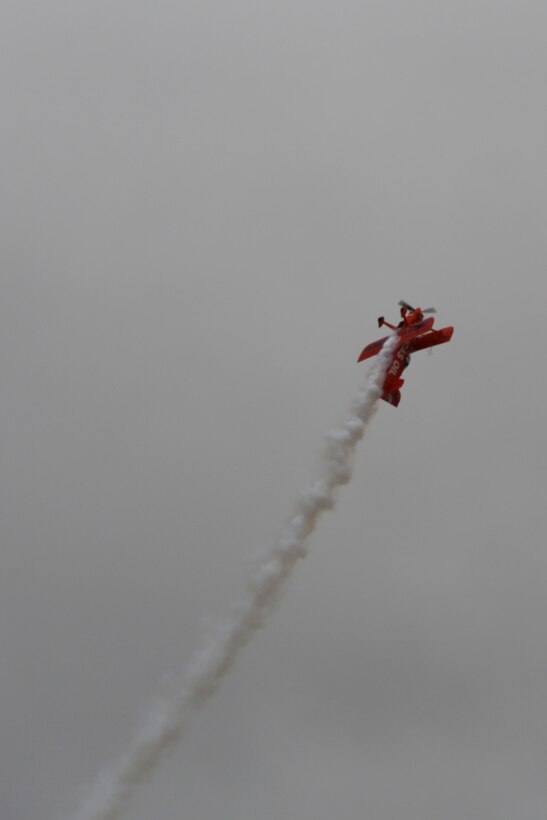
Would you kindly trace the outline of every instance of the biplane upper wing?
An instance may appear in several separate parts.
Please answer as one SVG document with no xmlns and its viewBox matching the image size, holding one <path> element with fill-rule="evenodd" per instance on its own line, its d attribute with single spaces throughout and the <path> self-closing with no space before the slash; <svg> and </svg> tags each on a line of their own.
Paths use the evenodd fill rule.
<svg viewBox="0 0 547 820">
<path fill-rule="evenodd" d="M 360 362 L 373 356 L 378 354 L 389 337 L 387 336 L 380 339 L 369 344 L 364 348 L 359 357 L 357 361 Z"/>
</svg>

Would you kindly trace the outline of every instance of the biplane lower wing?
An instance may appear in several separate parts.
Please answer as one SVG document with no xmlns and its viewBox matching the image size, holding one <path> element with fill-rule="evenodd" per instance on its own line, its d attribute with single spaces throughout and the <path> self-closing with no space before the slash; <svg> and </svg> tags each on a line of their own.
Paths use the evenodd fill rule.
<svg viewBox="0 0 547 820">
<path fill-rule="evenodd" d="M 454 331 L 454 327 L 447 327 L 437 330 L 432 330 L 424 335 L 415 337 L 411 345 L 411 352 L 414 352 L 432 347 L 444 343 L 449 342 L 452 337 Z"/>
<path fill-rule="evenodd" d="M 363 361 L 373 356 L 377 355 L 382 348 L 389 337 L 387 336 L 368 345 L 363 349 L 358 359 L 358 363 L 359 362 Z"/>
</svg>

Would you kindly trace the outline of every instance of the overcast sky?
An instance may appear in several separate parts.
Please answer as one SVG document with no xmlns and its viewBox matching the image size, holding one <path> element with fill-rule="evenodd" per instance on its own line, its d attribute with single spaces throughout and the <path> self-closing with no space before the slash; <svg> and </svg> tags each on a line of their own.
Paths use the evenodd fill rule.
<svg viewBox="0 0 547 820">
<path fill-rule="evenodd" d="M 0 6 L 1 180 L 1 322 L 0 816 L 5 820 L 55 820 L 78 805 L 84 786 L 123 751 L 165 676 L 185 668 L 211 620 L 229 611 L 249 575 L 253 557 L 274 541 L 299 490 L 313 477 L 324 434 L 339 423 L 367 371 L 355 358 L 378 334 L 376 317 L 397 318 L 397 299 L 438 307 L 438 324 L 456 326 L 452 344 L 414 356 L 398 410 L 383 403 L 358 452 L 354 479 L 323 521 L 267 629 L 256 635 L 213 700 L 195 717 L 184 740 L 125 808 L 128 820 L 403 820 L 480 818 L 544 820 L 547 801 L 547 561 L 544 526 L 547 457 L 545 372 L 547 68 L 547 6 L 533 0 L 254 0 L 109 0 L 4 0 Z"/>
</svg>

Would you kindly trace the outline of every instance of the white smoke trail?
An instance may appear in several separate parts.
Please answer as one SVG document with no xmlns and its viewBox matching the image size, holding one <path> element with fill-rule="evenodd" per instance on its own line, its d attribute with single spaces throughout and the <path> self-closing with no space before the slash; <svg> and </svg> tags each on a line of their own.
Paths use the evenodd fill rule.
<svg viewBox="0 0 547 820">
<path fill-rule="evenodd" d="M 125 754 L 99 777 L 88 797 L 74 816 L 72 820 L 115 820 L 119 815 L 124 802 L 143 778 L 154 769 L 163 755 L 179 739 L 192 710 L 213 694 L 233 664 L 240 648 L 244 646 L 272 607 L 297 561 L 306 555 L 306 539 L 314 530 L 321 512 L 335 506 L 336 488 L 351 481 L 353 453 L 373 413 L 397 338 L 394 333 L 386 342 L 373 367 L 362 390 L 355 397 L 350 415 L 341 427 L 328 434 L 324 454 L 323 475 L 302 494 L 294 512 L 281 536 L 267 554 L 248 586 L 246 594 L 191 664 L 181 686 L 171 695 L 158 700 L 150 710 L 147 719 Z"/>
</svg>

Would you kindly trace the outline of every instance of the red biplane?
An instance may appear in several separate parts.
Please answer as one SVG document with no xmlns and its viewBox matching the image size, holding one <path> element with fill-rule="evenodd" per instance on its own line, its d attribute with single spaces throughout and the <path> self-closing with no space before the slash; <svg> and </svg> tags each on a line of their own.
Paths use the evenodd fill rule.
<svg viewBox="0 0 547 820">
<path fill-rule="evenodd" d="M 452 338 L 454 327 L 448 327 L 437 330 L 433 329 L 434 320 L 432 316 L 425 319 L 425 314 L 436 312 L 434 308 L 423 309 L 411 307 L 408 303 L 401 301 L 401 320 L 398 326 L 390 325 L 382 316 L 378 320 L 379 327 L 385 325 L 397 333 L 398 339 L 394 348 L 383 385 L 383 392 L 381 398 L 394 406 L 398 406 L 401 396 L 400 389 L 404 383 L 401 375 L 410 362 L 411 353 L 448 342 Z M 360 362 L 378 354 L 389 337 L 387 336 L 366 346 L 361 353 L 357 361 Z"/>
</svg>

